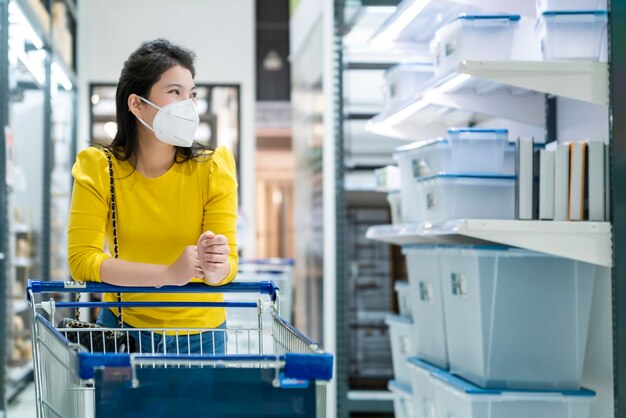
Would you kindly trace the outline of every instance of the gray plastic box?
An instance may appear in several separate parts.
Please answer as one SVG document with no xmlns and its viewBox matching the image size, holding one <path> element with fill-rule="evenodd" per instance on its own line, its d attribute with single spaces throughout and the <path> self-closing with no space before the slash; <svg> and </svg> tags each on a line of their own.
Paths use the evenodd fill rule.
<svg viewBox="0 0 626 418">
<path fill-rule="evenodd" d="M 482 387 L 493 388 L 570 390 L 580 388 L 589 324 L 595 269 L 595 265 L 523 250 L 498 247 L 469 247 L 465 248 L 448 248 L 442 251 L 441 268 L 450 371 Z"/>
</svg>

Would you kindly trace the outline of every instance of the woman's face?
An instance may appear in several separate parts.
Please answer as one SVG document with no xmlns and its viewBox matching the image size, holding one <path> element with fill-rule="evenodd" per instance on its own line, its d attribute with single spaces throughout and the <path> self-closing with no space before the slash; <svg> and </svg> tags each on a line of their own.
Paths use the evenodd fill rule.
<svg viewBox="0 0 626 418">
<path fill-rule="evenodd" d="M 190 99 L 195 99 L 197 94 L 195 84 L 190 71 L 182 66 L 177 65 L 172 67 L 163 73 L 160 78 L 152 87 L 146 99 L 158 106 L 163 107 L 174 102 Z M 158 109 L 143 101 L 138 98 L 138 96 L 134 95 L 129 104 L 132 112 L 152 126 L 153 121 Z"/>
</svg>

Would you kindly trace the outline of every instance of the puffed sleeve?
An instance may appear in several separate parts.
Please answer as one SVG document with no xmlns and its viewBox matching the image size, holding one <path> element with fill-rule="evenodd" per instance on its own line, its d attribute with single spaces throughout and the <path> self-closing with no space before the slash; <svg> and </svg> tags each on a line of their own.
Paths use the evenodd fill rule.
<svg viewBox="0 0 626 418">
<path fill-rule="evenodd" d="M 230 271 L 229 275 L 216 285 L 221 285 L 231 282 L 236 276 L 238 269 L 238 260 L 236 236 L 238 201 L 236 167 L 232 152 L 227 148 L 222 146 L 217 148 L 213 154 L 210 164 L 209 177 L 209 187 L 208 198 L 204 206 L 203 219 L 203 231 L 211 231 L 225 236 L 228 240 L 230 251 L 229 257 Z"/>
<path fill-rule="evenodd" d="M 74 280 L 101 282 L 100 271 L 101 264 L 112 255 L 104 252 L 105 235 L 109 214 L 109 182 L 108 163 L 102 150 L 91 147 L 80 152 L 72 169 L 72 174 L 74 181 L 69 218 L 68 235 L 68 259 L 71 274 Z"/>
</svg>

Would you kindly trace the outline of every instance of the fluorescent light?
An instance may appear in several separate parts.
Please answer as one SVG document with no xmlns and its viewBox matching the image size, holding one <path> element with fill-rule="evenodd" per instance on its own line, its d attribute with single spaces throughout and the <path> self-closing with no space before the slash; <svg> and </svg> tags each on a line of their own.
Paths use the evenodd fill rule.
<svg viewBox="0 0 626 418">
<path fill-rule="evenodd" d="M 414 102 L 397 112 L 387 118 L 385 122 L 390 125 L 394 125 L 402 121 L 421 110 L 430 105 L 429 101 L 421 99 Z"/>
<path fill-rule="evenodd" d="M 9 13 L 15 15 L 15 20 L 18 24 L 25 37 L 30 40 L 37 49 L 41 49 L 43 47 L 43 43 L 41 39 L 37 34 L 30 23 L 25 16 L 17 4 L 13 1 L 9 1 Z"/>
<path fill-rule="evenodd" d="M 16 55 L 19 61 L 23 64 L 33 77 L 40 86 L 44 86 L 45 82 L 45 73 L 43 68 L 38 68 L 26 54 L 20 49 L 15 40 L 9 39 L 9 47 L 12 52 Z"/>
<path fill-rule="evenodd" d="M 51 68 L 53 79 L 63 86 L 66 91 L 70 91 L 73 87 L 71 82 L 61 67 L 54 61 Z"/>
<path fill-rule="evenodd" d="M 394 45 L 394 41 L 398 38 L 399 34 L 413 21 L 432 0 L 415 0 L 404 10 L 398 9 L 397 13 L 391 19 L 390 23 L 379 33 L 371 40 L 370 45 L 375 48 L 380 49 L 385 49 Z"/>
<path fill-rule="evenodd" d="M 110 121 L 110 122 L 105 123 L 103 128 L 105 132 L 110 139 L 114 139 L 117 133 L 118 127 L 116 122 L 114 122 Z"/>
<path fill-rule="evenodd" d="M 378 14 L 391 14 L 395 12 L 397 7 L 393 6 L 368 6 L 364 9 L 367 13 Z"/>
<path fill-rule="evenodd" d="M 459 74 L 446 81 L 437 87 L 436 90 L 440 93 L 444 94 L 452 91 L 456 89 L 464 84 L 472 78 L 469 74 Z"/>
</svg>

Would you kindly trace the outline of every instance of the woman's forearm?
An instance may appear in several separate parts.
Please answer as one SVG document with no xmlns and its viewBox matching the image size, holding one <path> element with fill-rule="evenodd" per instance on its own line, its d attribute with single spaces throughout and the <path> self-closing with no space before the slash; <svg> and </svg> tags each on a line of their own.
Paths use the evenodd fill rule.
<svg viewBox="0 0 626 418">
<path fill-rule="evenodd" d="M 100 276 L 103 283 L 120 286 L 158 287 L 169 284 L 170 279 L 167 265 L 161 265 L 131 262 L 114 258 L 109 258 L 103 262 L 100 268 Z"/>
</svg>

